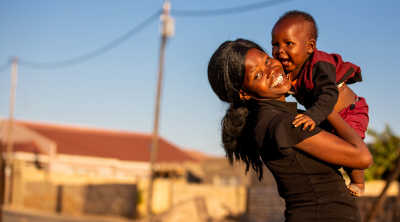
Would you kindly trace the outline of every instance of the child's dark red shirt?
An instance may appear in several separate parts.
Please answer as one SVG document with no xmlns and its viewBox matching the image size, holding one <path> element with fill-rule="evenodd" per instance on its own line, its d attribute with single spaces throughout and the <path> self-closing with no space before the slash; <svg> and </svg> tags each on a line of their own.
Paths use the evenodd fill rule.
<svg viewBox="0 0 400 222">
<path fill-rule="evenodd" d="M 318 126 L 331 113 L 337 101 L 338 95 L 337 85 L 343 82 L 350 84 L 357 82 L 362 81 L 361 71 L 359 67 L 349 62 L 344 62 L 339 54 L 330 54 L 316 49 L 303 66 L 294 85 L 295 96 L 298 102 L 303 105 L 307 109 L 305 114 L 311 117 L 316 123 Z"/>
</svg>

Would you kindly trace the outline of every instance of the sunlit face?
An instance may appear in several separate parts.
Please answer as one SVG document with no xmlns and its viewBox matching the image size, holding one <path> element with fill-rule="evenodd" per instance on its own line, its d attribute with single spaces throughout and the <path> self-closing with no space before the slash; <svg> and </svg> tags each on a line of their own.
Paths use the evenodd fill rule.
<svg viewBox="0 0 400 222">
<path fill-rule="evenodd" d="M 288 75 L 285 75 L 281 63 L 277 60 L 270 57 L 265 53 L 257 49 L 253 48 L 248 51 L 245 57 L 245 74 L 241 92 L 241 97 L 245 99 L 251 99 L 249 98 L 260 99 L 266 99 L 283 100 L 285 99 L 285 95 L 289 90 L 291 86 Z"/>
<path fill-rule="evenodd" d="M 310 37 L 310 23 L 305 22 L 298 18 L 288 18 L 283 20 L 276 24 L 272 31 L 272 51 L 273 57 L 279 60 L 282 64 L 284 69 L 287 74 L 291 74 L 292 77 L 296 77 L 303 65 L 310 55 L 314 50 L 315 44 L 315 40 Z"/>
</svg>

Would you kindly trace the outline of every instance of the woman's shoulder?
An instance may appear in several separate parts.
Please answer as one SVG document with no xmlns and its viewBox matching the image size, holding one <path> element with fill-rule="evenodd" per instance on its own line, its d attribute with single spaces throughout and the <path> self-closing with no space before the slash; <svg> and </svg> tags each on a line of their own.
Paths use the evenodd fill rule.
<svg viewBox="0 0 400 222">
<path fill-rule="evenodd" d="M 255 130 L 256 139 L 259 145 L 264 144 L 276 144 L 279 148 L 286 147 L 293 147 L 305 139 L 310 137 L 320 132 L 322 130 L 318 127 L 311 131 L 303 130 L 302 127 L 295 127 L 292 123 L 297 113 L 295 112 L 269 111 L 267 115 L 263 115 L 261 110 L 259 117 Z"/>
<path fill-rule="evenodd" d="M 294 115 L 287 112 L 283 112 L 278 110 L 273 110 L 261 109 L 257 111 L 255 121 L 255 127 L 256 131 L 262 130 L 264 131 L 268 128 L 275 127 L 273 126 L 285 119 L 288 119 L 294 116 Z"/>
<path fill-rule="evenodd" d="M 255 139 L 259 147 L 262 147 L 266 140 L 274 139 L 275 130 L 289 124 L 294 117 L 294 114 L 277 110 L 270 110 L 260 109 L 257 113 L 256 118 L 252 121 L 254 121 L 254 125 L 253 132 L 255 136 Z"/>
<path fill-rule="evenodd" d="M 262 127 L 270 129 L 274 129 L 280 125 L 285 125 L 291 122 L 294 118 L 296 114 L 296 113 L 285 112 L 277 110 L 262 110 L 262 108 L 258 114 L 257 121 L 257 127 Z"/>
</svg>

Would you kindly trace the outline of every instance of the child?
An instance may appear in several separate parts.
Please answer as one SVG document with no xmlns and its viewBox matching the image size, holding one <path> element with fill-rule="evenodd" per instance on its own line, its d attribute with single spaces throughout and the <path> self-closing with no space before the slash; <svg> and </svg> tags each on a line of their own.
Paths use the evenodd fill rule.
<svg viewBox="0 0 400 222">
<path fill-rule="evenodd" d="M 341 56 L 336 54 L 329 54 L 316 49 L 316 44 L 318 33 L 317 26 L 315 21 L 312 16 L 307 13 L 299 11 L 289 11 L 279 18 L 272 30 L 272 55 L 281 62 L 285 71 L 289 76 L 292 82 L 294 96 L 306 109 L 305 114 L 298 114 L 293 122 L 296 127 L 303 125 L 303 129 L 313 130 L 316 125 L 320 125 L 333 110 L 339 112 L 343 119 L 364 139 L 368 124 L 368 106 L 363 98 L 356 95 L 347 85 L 357 82 L 362 81 L 361 72 L 360 67 L 348 62 L 343 62 Z M 347 169 L 351 182 L 349 188 L 353 195 L 360 196 L 364 190 L 364 174 L 363 170 Z"/>
</svg>

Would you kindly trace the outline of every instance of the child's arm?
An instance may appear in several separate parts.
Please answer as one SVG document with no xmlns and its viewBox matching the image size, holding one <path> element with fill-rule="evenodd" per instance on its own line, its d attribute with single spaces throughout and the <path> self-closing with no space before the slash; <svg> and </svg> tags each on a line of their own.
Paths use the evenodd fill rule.
<svg viewBox="0 0 400 222">
<path fill-rule="evenodd" d="M 308 127 L 310 132 L 311 131 L 316 127 L 315 121 L 313 120 L 308 116 L 304 114 L 297 114 L 292 122 L 292 124 L 296 127 L 303 125 L 302 129 L 305 130 L 306 130 Z"/>
<path fill-rule="evenodd" d="M 313 90 L 315 91 L 317 98 L 313 105 L 307 109 L 304 114 L 310 117 L 314 121 L 316 125 L 319 125 L 322 121 L 326 119 L 327 117 L 332 111 L 337 101 L 338 97 L 338 90 L 336 84 L 336 68 L 331 64 L 327 62 L 319 62 L 314 65 L 312 73 L 314 86 Z"/>
</svg>

